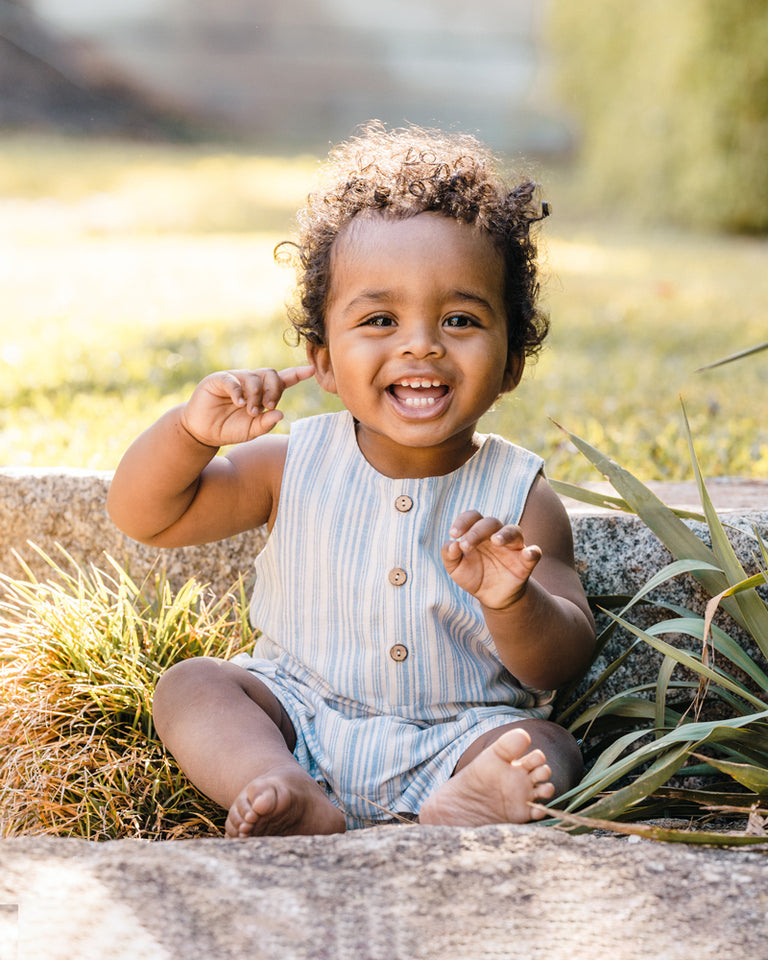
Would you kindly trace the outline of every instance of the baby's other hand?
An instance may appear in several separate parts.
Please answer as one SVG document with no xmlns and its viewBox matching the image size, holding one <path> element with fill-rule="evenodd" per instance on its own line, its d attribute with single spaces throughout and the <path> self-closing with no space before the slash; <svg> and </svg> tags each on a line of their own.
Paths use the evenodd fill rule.
<svg viewBox="0 0 768 960">
<path fill-rule="evenodd" d="M 526 546 L 522 532 L 517 525 L 504 525 L 496 518 L 483 516 L 477 511 L 465 511 L 456 518 L 448 534 L 453 538 L 442 547 L 442 558 L 447 571 L 456 583 L 479 600 L 486 608 L 503 609 L 515 603 L 523 594 L 530 575 L 542 556 L 540 548 L 536 546 Z"/>
<path fill-rule="evenodd" d="M 270 368 L 217 372 L 206 377 L 198 385 L 183 410 L 181 421 L 187 432 L 201 443 L 217 447 L 244 442 L 268 433 L 284 416 L 276 407 L 285 390 L 314 375 L 314 365 L 287 368 L 278 372 Z"/>
</svg>

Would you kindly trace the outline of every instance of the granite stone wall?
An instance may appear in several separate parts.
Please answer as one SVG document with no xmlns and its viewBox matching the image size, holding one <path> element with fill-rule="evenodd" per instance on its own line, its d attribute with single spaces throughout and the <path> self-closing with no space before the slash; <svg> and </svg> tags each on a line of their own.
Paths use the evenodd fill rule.
<svg viewBox="0 0 768 960">
<path fill-rule="evenodd" d="M 110 521 L 105 505 L 111 473 L 62 468 L 48 469 L 0 468 L 0 572 L 13 577 L 25 576 L 18 560 L 22 558 L 37 578 L 47 579 L 51 571 L 39 551 L 51 556 L 57 563 L 69 564 L 62 549 L 78 564 L 110 569 L 106 554 L 126 568 L 137 583 L 162 573 L 176 589 L 193 576 L 219 594 L 225 593 L 241 575 L 249 587 L 254 557 L 266 542 L 263 528 L 221 542 L 166 551 L 141 545 L 122 534 Z M 660 542 L 637 517 L 620 513 L 590 512 L 582 507 L 571 511 L 577 568 L 590 597 L 633 595 L 653 575 L 672 559 Z M 768 540 L 768 511 L 753 506 L 741 510 L 732 508 L 724 514 L 735 551 L 750 574 L 757 569 L 758 550 L 753 529 Z M 655 591 L 654 598 L 703 612 L 708 597 L 692 577 L 683 576 Z M 613 678 L 617 689 L 641 678 L 654 679 L 659 658 L 649 649 L 641 649 Z M 624 649 L 629 637 L 618 634 L 612 641 L 594 668 L 598 670 Z M 706 525 L 692 522 L 691 526 L 702 539 L 707 540 Z M 659 613 L 651 609 L 638 616 L 653 619 Z"/>
</svg>

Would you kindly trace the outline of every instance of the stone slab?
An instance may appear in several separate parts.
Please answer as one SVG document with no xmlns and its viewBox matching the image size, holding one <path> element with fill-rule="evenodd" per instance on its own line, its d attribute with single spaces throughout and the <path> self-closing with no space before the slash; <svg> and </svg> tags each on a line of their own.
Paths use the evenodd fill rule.
<svg viewBox="0 0 768 960">
<path fill-rule="evenodd" d="M 247 581 L 250 577 L 254 558 L 265 543 L 266 530 L 260 529 L 219 542 L 170 550 L 147 547 L 122 534 L 113 524 L 106 511 L 106 498 L 112 474 L 71 468 L 2 468 L 0 472 L 0 572 L 13 577 L 22 575 L 17 553 L 37 577 L 47 579 L 51 569 L 29 542 L 58 562 L 66 564 L 61 547 L 80 565 L 92 564 L 108 570 L 105 553 L 126 568 L 137 582 L 163 574 L 175 589 L 194 576 L 221 595 L 228 590 L 241 574 Z"/>
<path fill-rule="evenodd" d="M 122 534 L 111 522 L 105 506 L 111 473 L 63 468 L 39 469 L 0 468 L 0 572 L 15 577 L 22 575 L 17 553 L 39 579 L 47 579 L 52 571 L 29 541 L 59 562 L 65 562 L 60 547 L 78 563 L 109 569 L 105 553 L 127 568 L 137 582 L 163 575 L 175 589 L 194 576 L 218 595 L 224 594 L 241 575 L 248 591 L 252 583 L 253 560 L 266 541 L 266 531 L 262 528 L 222 542 L 170 550 L 145 547 Z M 633 595 L 650 577 L 673 559 L 654 535 L 636 516 L 590 508 L 565 500 L 573 526 L 577 567 L 588 596 Z M 753 527 L 768 540 L 768 482 L 736 480 L 711 484 L 711 494 L 729 529 L 734 548 L 750 574 L 757 569 L 757 550 Z M 644 646 L 613 676 L 609 692 L 656 676 L 660 656 Z M 691 576 L 678 578 L 655 592 L 654 598 L 703 612 L 708 598 Z M 690 505 L 696 489 L 689 484 L 656 486 L 670 506 Z M 616 635 L 587 679 L 593 679 L 626 646 L 627 636 Z M 689 521 L 690 526 L 706 541 L 706 525 Z"/>
<path fill-rule="evenodd" d="M 2 960 L 174 960 L 193 956 L 205 960 L 413 960 L 523 960 L 543 956 L 555 960 L 766 960 L 768 937 L 768 856 L 763 847 L 723 850 L 592 835 L 573 837 L 540 825 L 467 828 L 414 826 L 375 827 L 342 836 L 161 842 L 123 840 L 104 843 L 32 837 L 0 841 L 0 945 Z"/>
</svg>

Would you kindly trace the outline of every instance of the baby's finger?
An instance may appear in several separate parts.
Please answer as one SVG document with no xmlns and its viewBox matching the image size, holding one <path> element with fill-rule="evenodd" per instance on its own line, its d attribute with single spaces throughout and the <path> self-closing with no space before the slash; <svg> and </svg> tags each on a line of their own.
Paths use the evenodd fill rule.
<svg viewBox="0 0 768 960">
<path fill-rule="evenodd" d="M 261 370 L 262 382 L 262 404 L 265 410 L 274 410 L 285 388 L 285 385 L 279 373 L 272 369 Z"/>
<path fill-rule="evenodd" d="M 243 395 L 246 401 L 247 411 L 251 416 L 255 416 L 261 412 L 264 408 L 264 371 L 241 371 L 240 376 L 242 385 Z"/>
<path fill-rule="evenodd" d="M 266 410 L 254 416 L 251 424 L 250 437 L 254 438 L 270 432 L 279 421 L 283 419 L 283 414 L 280 410 L 273 409 Z"/>
<path fill-rule="evenodd" d="M 501 546 L 507 546 L 524 547 L 524 537 L 520 527 L 516 525 L 509 524 L 503 526 L 493 534 L 491 538 L 494 543 Z"/>
<path fill-rule="evenodd" d="M 482 543 L 490 539 L 502 526 L 500 521 L 493 517 L 481 517 L 464 533 L 456 539 L 463 553 L 467 553 Z"/>
<path fill-rule="evenodd" d="M 286 368 L 278 372 L 278 375 L 283 384 L 284 388 L 289 388 L 304 380 L 309 379 L 315 374 L 315 366 L 312 364 L 304 365 Z"/>
<path fill-rule="evenodd" d="M 201 385 L 206 387 L 212 393 L 219 396 L 229 397 L 232 403 L 237 406 L 244 406 L 246 402 L 245 392 L 242 384 L 239 378 L 232 372 L 224 372 L 212 374 L 205 378 Z"/>
<path fill-rule="evenodd" d="M 458 515 L 455 519 L 449 531 L 449 536 L 456 540 L 465 534 L 478 520 L 482 519 L 482 514 L 475 510 L 467 510 Z"/>
<path fill-rule="evenodd" d="M 272 410 L 276 407 L 285 389 L 295 385 L 301 381 L 309 378 L 314 375 L 315 369 L 313 364 L 303 366 L 286 368 L 278 372 L 271 369 L 262 371 L 263 379 L 263 405 L 265 409 Z"/>
</svg>

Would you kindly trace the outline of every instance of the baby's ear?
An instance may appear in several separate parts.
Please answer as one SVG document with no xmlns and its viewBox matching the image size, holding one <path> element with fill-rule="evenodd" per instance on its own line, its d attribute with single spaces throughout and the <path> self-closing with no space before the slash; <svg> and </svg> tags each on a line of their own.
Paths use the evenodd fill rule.
<svg viewBox="0 0 768 960">
<path fill-rule="evenodd" d="M 315 378 L 322 388 L 328 392 L 335 394 L 337 393 L 336 384 L 329 351 L 326 345 L 309 342 L 307 345 L 307 360 L 315 366 Z"/>
<path fill-rule="evenodd" d="M 525 357 L 523 353 L 519 352 L 510 351 L 508 355 L 506 367 L 502 384 L 502 392 L 504 393 L 513 391 L 521 380 L 525 364 Z"/>
</svg>

